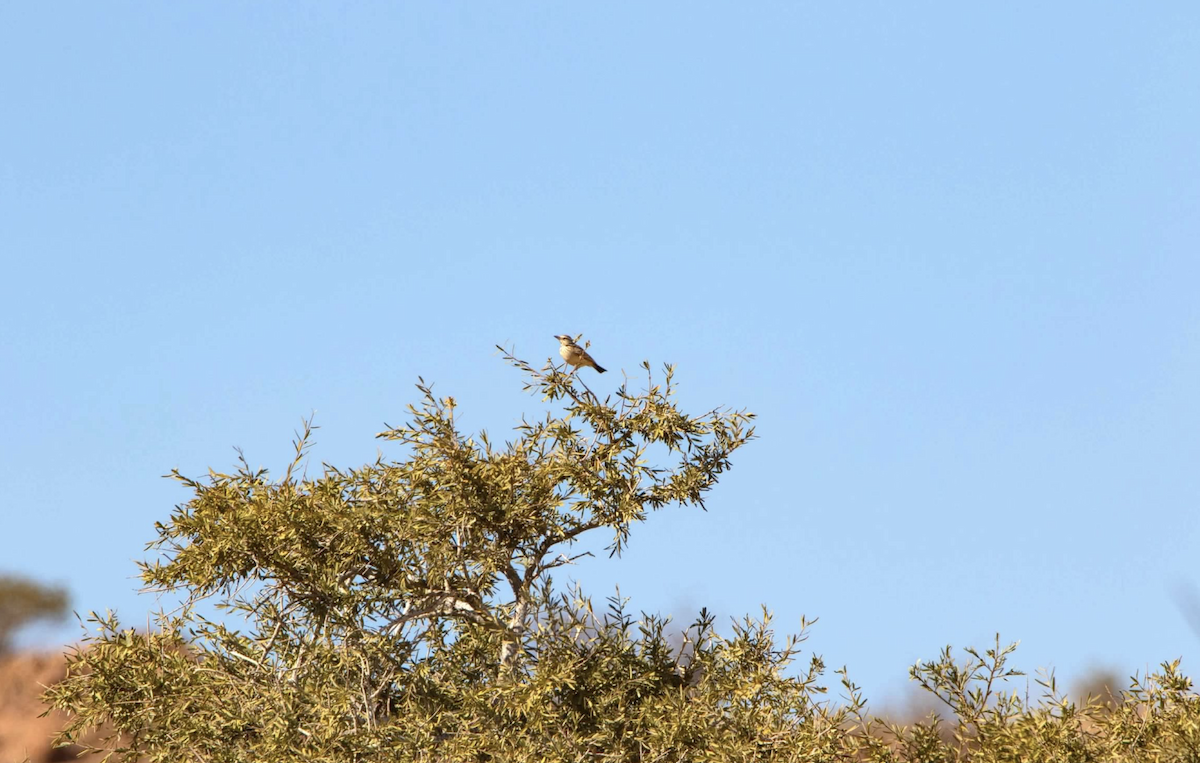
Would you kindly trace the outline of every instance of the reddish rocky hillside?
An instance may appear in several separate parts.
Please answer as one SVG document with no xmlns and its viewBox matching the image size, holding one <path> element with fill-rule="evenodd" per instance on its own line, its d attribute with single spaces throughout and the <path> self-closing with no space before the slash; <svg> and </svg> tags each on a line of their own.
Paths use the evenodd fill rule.
<svg viewBox="0 0 1200 763">
<path fill-rule="evenodd" d="M 0 763 L 21 763 L 27 760 L 33 763 L 76 760 L 79 748 L 52 748 L 51 741 L 54 734 L 64 723 L 65 717 L 56 711 L 45 717 L 39 717 L 46 709 L 39 697 L 45 687 L 63 678 L 65 666 L 61 652 L 23 653 L 0 656 Z"/>
</svg>

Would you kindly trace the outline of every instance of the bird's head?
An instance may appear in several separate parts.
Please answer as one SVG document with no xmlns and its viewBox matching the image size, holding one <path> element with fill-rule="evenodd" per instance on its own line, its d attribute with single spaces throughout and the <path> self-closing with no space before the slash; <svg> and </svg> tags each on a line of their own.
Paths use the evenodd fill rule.
<svg viewBox="0 0 1200 763">
<path fill-rule="evenodd" d="M 568 335 L 555 335 L 554 338 L 558 339 L 562 345 L 568 345 L 573 343 L 573 339 Z"/>
</svg>

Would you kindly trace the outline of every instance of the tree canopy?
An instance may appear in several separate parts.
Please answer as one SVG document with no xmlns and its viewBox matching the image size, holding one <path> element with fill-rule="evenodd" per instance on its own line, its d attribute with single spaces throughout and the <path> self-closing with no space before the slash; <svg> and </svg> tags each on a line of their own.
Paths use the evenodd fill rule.
<svg viewBox="0 0 1200 763">
<path fill-rule="evenodd" d="M 9 574 L 0 576 L 0 654 L 5 653 L 11 646 L 12 639 L 19 630 L 40 620 L 57 619 L 67 613 L 68 597 L 65 589 L 36 582 L 23 577 Z"/>
<path fill-rule="evenodd" d="M 647 362 L 644 389 L 630 379 L 602 401 L 574 375 L 550 364 L 539 370 L 505 352 L 548 411 L 522 420 L 504 443 L 458 429 L 453 397 L 439 397 L 422 381 L 406 422 L 377 435 L 397 445 L 400 455 L 347 470 L 324 464 L 309 475 L 310 424 L 296 437 L 294 459 L 277 480 L 241 459 L 235 470 L 197 478 L 171 473 L 190 494 L 157 529 L 141 574 L 148 589 L 180 596 L 181 607 L 160 614 L 149 633 L 122 626 L 115 615 L 92 616 L 97 631 L 68 655 L 69 676 L 47 692 L 48 701 L 72 715 L 61 739 L 79 744 L 90 729 L 103 727 L 101 746 L 130 761 L 500 761 L 1147 760 L 1200 747 L 1197 701 L 1175 663 L 1133 685 L 1124 704 L 1076 708 L 1047 679 L 1041 704 L 1003 690 L 1011 646 L 941 658 L 914 666 L 912 676 L 945 704 L 954 725 L 933 718 L 908 729 L 868 719 L 862 695 L 842 670 L 840 697 L 827 697 L 820 657 L 798 660 L 806 622 L 794 636 L 776 637 L 768 613 L 734 622 L 724 635 L 705 610 L 676 638 L 662 616 L 631 613 L 619 597 L 597 608 L 583 591 L 554 584 L 553 572 L 578 557 L 580 540 L 599 534 L 618 558 L 636 526 L 660 508 L 700 506 L 739 450 L 754 438 L 751 413 L 718 408 L 693 416 L 678 408 L 671 366 L 656 380 Z M 206 617 L 204 602 L 217 605 L 222 617 Z"/>
</svg>

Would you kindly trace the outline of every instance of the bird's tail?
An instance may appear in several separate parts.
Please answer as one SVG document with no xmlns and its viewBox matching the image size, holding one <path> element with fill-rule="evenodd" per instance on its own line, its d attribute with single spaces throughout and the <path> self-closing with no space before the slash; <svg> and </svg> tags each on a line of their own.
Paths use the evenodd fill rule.
<svg viewBox="0 0 1200 763">
<path fill-rule="evenodd" d="M 599 373 L 605 373 L 606 369 L 605 369 L 597 364 L 593 361 L 593 368 Z"/>
</svg>

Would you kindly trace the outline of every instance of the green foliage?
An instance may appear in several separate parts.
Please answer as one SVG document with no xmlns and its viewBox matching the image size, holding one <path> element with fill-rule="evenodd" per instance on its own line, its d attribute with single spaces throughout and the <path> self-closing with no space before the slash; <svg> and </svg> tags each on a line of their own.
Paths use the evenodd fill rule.
<svg viewBox="0 0 1200 763">
<path fill-rule="evenodd" d="M 7 652 L 11 645 L 11 639 L 20 629 L 39 620 L 56 619 L 61 618 L 66 612 L 68 604 L 67 594 L 64 589 L 48 586 L 21 577 L 9 575 L 0 575 L 0 654 Z"/>
<path fill-rule="evenodd" d="M 956 662 L 948 646 L 937 660 L 915 665 L 910 672 L 914 680 L 944 703 L 955 723 L 946 735 L 938 719 L 906 729 L 887 729 L 898 756 L 880 756 L 875 759 L 913 761 L 1044 762 L 1200 761 L 1200 699 L 1192 690 L 1191 680 L 1179 673 L 1179 661 L 1162 663 L 1160 671 L 1143 677 L 1130 677 L 1128 688 L 1113 698 L 1091 697 L 1079 705 L 1060 693 L 1052 673 L 1034 679 L 1041 693 L 1034 701 L 1005 685 L 1008 678 L 1023 674 L 1006 666 L 1016 644 L 1001 647 L 998 636 L 994 647 L 983 653 L 967 648 L 967 659 Z"/>
<path fill-rule="evenodd" d="M 551 572 L 578 557 L 577 540 L 598 532 L 616 557 L 648 513 L 671 505 L 700 506 L 737 449 L 753 438 L 750 414 L 717 410 L 691 417 L 674 404 L 672 371 L 637 394 L 624 385 L 603 402 L 553 365 L 539 371 L 505 354 L 552 411 L 520 425 L 504 445 L 457 430 L 453 398 L 437 398 L 423 382 L 408 422 L 378 435 L 400 446 L 401 456 L 344 471 L 325 464 L 317 477 L 302 473 L 311 429 L 297 437 L 295 459 L 278 481 L 242 462 L 236 472 L 195 479 L 173 474 L 192 494 L 157 530 L 158 558 L 142 567 L 147 587 L 183 596 L 181 609 L 160 615 L 153 633 L 123 628 L 114 615 L 93 618 L 99 631 L 68 657 L 69 677 L 46 693 L 51 704 L 72 714 L 62 740 L 79 742 L 88 730 L 102 725 L 105 745 L 123 759 L 269 762 L 300 761 L 1089 761 L 1198 759 L 1200 706 L 1175 664 L 1132 684 L 1121 703 L 1075 705 L 1057 694 L 1052 675 L 1040 681 L 1045 695 L 1032 703 L 1011 690 L 1010 645 L 955 658 L 950 649 L 913 669 L 913 678 L 945 705 L 946 717 L 902 728 L 870 718 L 860 690 L 840 670 L 841 698 L 828 699 L 821 658 L 798 659 L 807 624 L 794 636 L 776 639 L 768 613 L 734 623 L 726 636 L 703 610 L 677 643 L 656 615 L 633 616 L 619 597 L 597 612 L 582 591 L 555 588 Z M 198 605 L 208 599 L 225 612 L 219 623 L 200 615 Z"/>
</svg>

